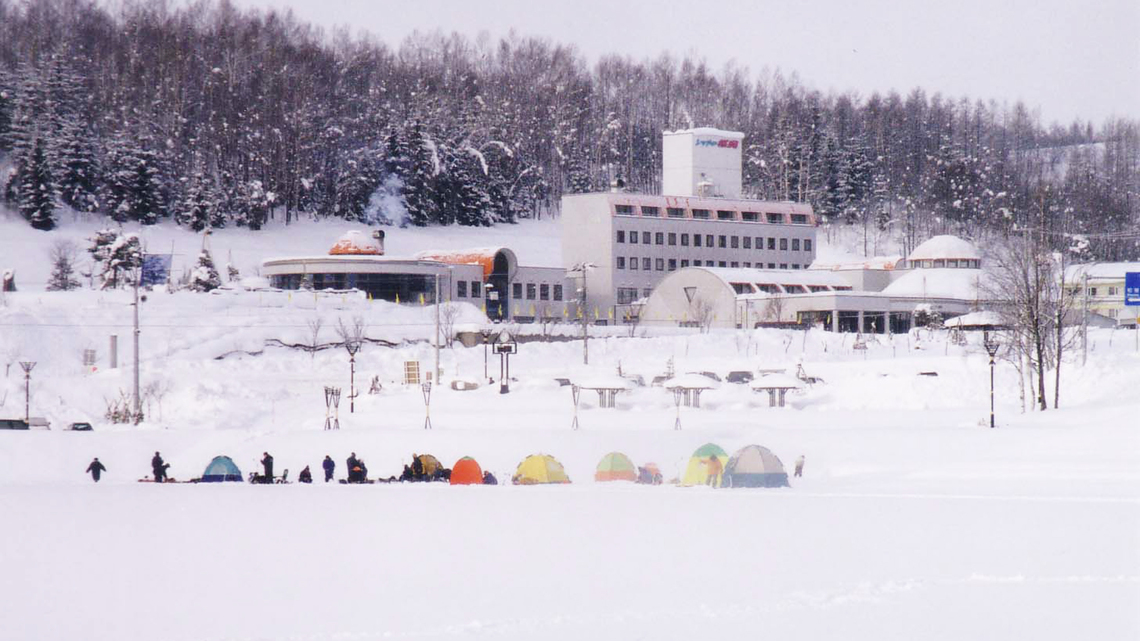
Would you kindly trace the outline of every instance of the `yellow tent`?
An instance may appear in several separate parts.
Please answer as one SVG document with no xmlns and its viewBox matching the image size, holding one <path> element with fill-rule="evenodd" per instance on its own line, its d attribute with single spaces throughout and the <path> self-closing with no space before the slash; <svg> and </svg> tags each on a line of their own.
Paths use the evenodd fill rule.
<svg viewBox="0 0 1140 641">
<path fill-rule="evenodd" d="M 707 443 L 696 450 L 690 458 L 681 481 L 681 486 L 709 485 L 716 487 L 720 487 L 724 470 L 729 458 L 726 452 L 716 444 Z M 720 461 L 720 469 L 714 480 L 710 484 L 710 465 L 716 466 L 710 460 L 714 458 Z"/>
<path fill-rule="evenodd" d="M 512 483 L 518 485 L 561 483 L 571 483 L 561 463 L 551 456 L 542 454 L 530 455 L 520 463 L 512 479 Z"/>
</svg>

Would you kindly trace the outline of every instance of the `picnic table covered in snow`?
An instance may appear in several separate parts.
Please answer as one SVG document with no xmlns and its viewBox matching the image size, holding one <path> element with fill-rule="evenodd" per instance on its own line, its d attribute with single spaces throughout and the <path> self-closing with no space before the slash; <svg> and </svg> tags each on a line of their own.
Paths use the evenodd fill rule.
<svg viewBox="0 0 1140 641">
<path fill-rule="evenodd" d="M 577 384 L 580 389 L 597 391 L 599 398 L 599 408 L 616 408 L 616 395 L 631 388 L 631 382 L 617 375 L 589 375 L 581 379 Z"/>
<path fill-rule="evenodd" d="M 680 375 L 666 381 L 663 387 L 681 396 L 684 406 L 700 408 L 700 395 L 704 390 L 713 389 L 719 386 L 717 382 L 706 376 L 694 373 Z"/>
<path fill-rule="evenodd" d="M 788 390 L 799 389 L 804 385 L 802 380 L 786 374 L 776 373 L 763 376 L 751 383 L 751 388 L 757 392 L 767 392 L 769 396 L 769 407 L 785 406 L 785 396 Z"/>
</svg>

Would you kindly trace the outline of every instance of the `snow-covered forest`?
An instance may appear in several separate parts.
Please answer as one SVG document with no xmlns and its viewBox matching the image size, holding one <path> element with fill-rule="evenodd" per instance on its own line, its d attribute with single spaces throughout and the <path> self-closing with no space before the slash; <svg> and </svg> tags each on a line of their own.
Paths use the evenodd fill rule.
<svg viewBox="0 0 1140 641">
<path fill-rule="evenodd" d="M 827 222 L 854 225 L 892 238 L 905 249 L 935 232 L 971 237 L 1033 227 L 1054 237 L 1087 234 L 1091 258 L 1113 260 L 1137 258 L 1136 220 L 1140 217 L 1140 123 L 1126 119 L 1047 126 L 1024 104 L 943 96 L 933 87 L 871 95 L 820 93 L 793 75 L 764 71 L 763 59 L 715 70 L 698 59 L 666 53 L 650 61 L 606 56 L 591 67 L 572 45 L 516 36 L 498 41 L 443 34 L 418 35 L 398 45 L 322 31 L 283 13 L 243 12 L 226 3 L 137 3 L 112 11 L 86 0 L 0 0 L 0 187 L 4 201 L 39 229 L 52 229 L 64 216 L 85 215 L 149 224 L 168 217 L 192 229 L 233 225 L 257 229 L 272 217 L 289 223 L 300 216 L 417 225 L 485 225 L 556 214 L 561 194 L 603 189 L 618 177 L 640 192 L 660 190 L 662 130 L 708 125 L 745 132 L 745 190 L 757 197 L 810 202 Z"/>
</svg>

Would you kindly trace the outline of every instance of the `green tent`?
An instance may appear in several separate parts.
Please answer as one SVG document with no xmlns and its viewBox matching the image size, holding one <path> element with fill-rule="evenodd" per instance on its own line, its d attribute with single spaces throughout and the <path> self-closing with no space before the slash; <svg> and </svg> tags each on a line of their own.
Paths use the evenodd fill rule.
<svg viewBox="0 0 1140 641">
<path fill-rule="evenodd" d="M 633 482 L 637 480 L 637 469 L 627 455 L 619 452 L 610 452 L 603 457 L 596 468 L 595 480 L 600 482 L 624 480 Z"/>
</svg>

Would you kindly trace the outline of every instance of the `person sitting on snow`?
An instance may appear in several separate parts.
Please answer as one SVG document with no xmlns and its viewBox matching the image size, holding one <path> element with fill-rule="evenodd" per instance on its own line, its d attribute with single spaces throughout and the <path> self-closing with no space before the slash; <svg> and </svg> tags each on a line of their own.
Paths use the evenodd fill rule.
<svg viewBox="0 0 1140 641">
<path fill-rule="evenodd" d="M 312 483 L 312 477 L 310 469 L 307 464 L 300 473 L 299 478 L 299 482 L 304 483 Z"/>
</svg>

